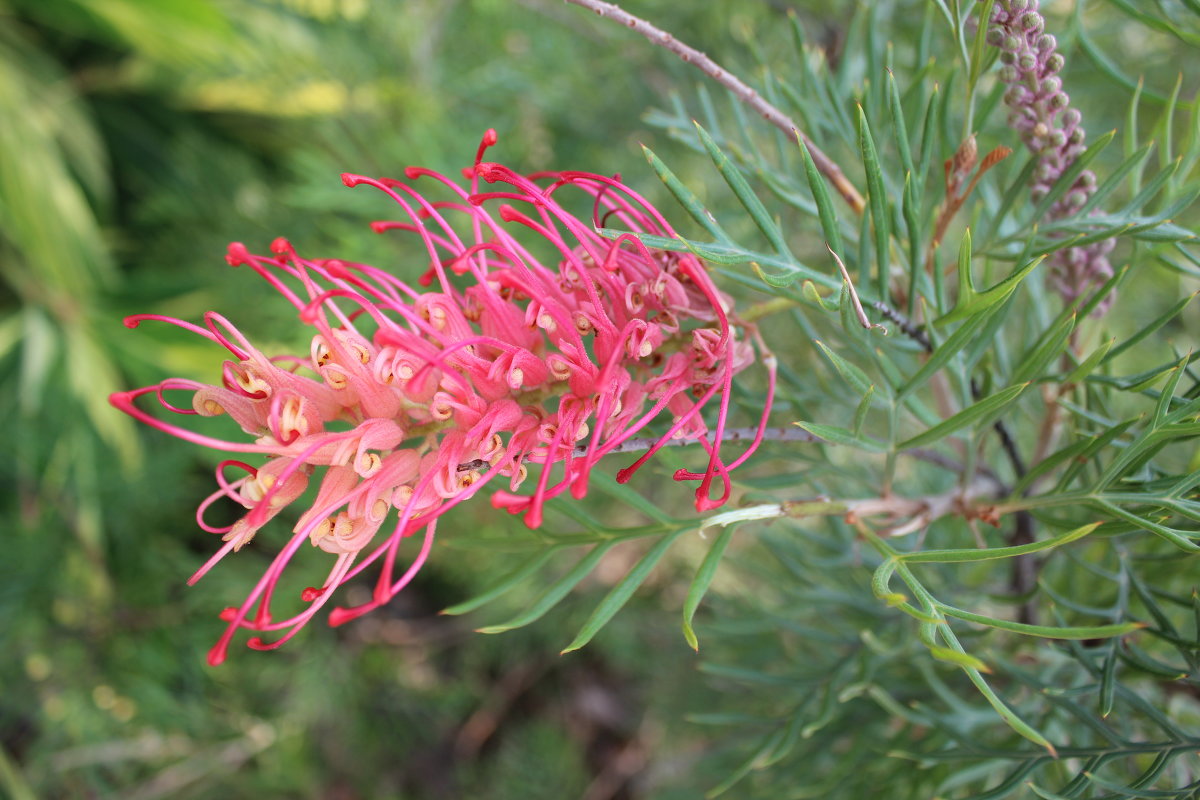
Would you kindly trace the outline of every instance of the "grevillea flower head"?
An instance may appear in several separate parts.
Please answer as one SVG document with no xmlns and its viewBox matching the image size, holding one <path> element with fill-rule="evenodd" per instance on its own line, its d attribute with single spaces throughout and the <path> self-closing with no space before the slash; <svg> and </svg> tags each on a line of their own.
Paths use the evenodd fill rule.
<svg viewBox="0 0 1200 800">
<path fill-rule="evenodd" d="M 312 336 L 308 355 L 266 355 L 218 312 L 206 313 L 203 326 L 153 314 L 129 317 L 129 328 L 149 319 L 173 323 L 227 350 L 218 386 L 177 378 L 110 397 L 113 405 L 155 428 L 232 455 L 216 468 L 217 489 L 197 508 L 197 523 L 224 543 L 191 579 L 193 584 L 225 556 L 255 540 L 269 521 L 313 487 L 316 493 L 267 569 L 241 605 L 222 612 L 228 627 L 208 657 L 219 664 L 239 629 L 253 630 L 252 649 L 273 649 L 289 639 L 330 600 L 336 589 L 376 563 L 380 572 L 369 602 L 331 610 L 330 623 L 339 625 L 389 601 L 410 582 L 431 552 L 439 516 L 493 482 L 492 504 L 539 526 L 546 500 L 567 492 L 582 498 L 597 460 L 654 429 L 647 452 L 617 474 L 625 482 L 666 442 L 682 437 L 700 441 L 709 457 L 704 472 L 677 471 L 676 481 L 697 481 L 696 506 L 701 511 L 719 506 L 731 496 L 729 471 L 741 464 L 760 443 L 774 388 L 774 360 L 767 357 L 769 392 L 755 438 L 747 450 L 728 462 L 720 453 L 734 375 L 755 360 L 756 331 L 732 315 L 731 304 L 692 255 L 648 249 L 634 233 L 673 237 L 674 231 L 653 207 L 617 179 L 578 171 L 523 176 L 482 158 L 496 136 L 488 131 L 463 184 L 427 169 L 408 168 L 405 181 L 346 174 L 345 185 L 374 187 L 398 206 L 401 219 L 372 223 L 377 232 L 400 230 L 418 236 L 427 255 L 413 284 L 380 268 L 333 259 L 305 260 L 282 238 L 257 255 L 238 242 L 229 246 L 227 261 L 253 270 L 293 305 Z M 334 557 L 324 581 L 301 592 L 300 611 L 279 616 L 271 609 L 277 584 L 293 557 L 306 545 Z M 250 439 L 218 439 L 162 419 L 135 402 L 152 394 L 166 411 L 185 416 L 228 416 Z M 222 497 L 241 505 L 246 513 L 230 526 L 211 526 L 204 512 Z M 566 191 L 581 192 L 592 219 L 577 218 L 558 202 Z M 402 544 L 411 537 L 418 540 L 401 571 Z M 599 233 L 608 224 L 631 231 L 610 239 Z M 430 184 L 442 199 L 430 200 L 414 184 Z M 167 399 L 178 390 L 192 395 L 187 406 Z M 499 185 L 496 191 L 480 191 L 480 180 Z M 715 404 L 715 425 L 701 412 Z"/>
<path fill-rule="evenodd" d="M 1054 36 L 1045 31 L 1045 20 L 1038 10 L 1038 0 L 998 0 L 992 6 L 987 34 L 988 42 L 1000 49 L 1000 77 L 1009 86 L 1003 98 L 1010 111 L 1009 122 L 1038 160 L 1034 169 L 1032 195 L 1035 202 L 1044 198 L 1059 179 L 1085 150 L 1086 137 L 1080 112 L 1072 107 L 1058 74 L 1065 64 Z M 1066 300 L 1071 301 L 1111 276 L 1113 271 L 1107 257 L 1116 242 L 1110 238 L 1087 245 L 1061 249 L 1052 256 L 1050 278 L 1055 288 Z M 1073 216 L 1086 204 L 1096 187 L 1096 176 L 1084 169 L 1069 189 L 1047 210 L 1046 221 L 1054 221 Z"/>
</svg>

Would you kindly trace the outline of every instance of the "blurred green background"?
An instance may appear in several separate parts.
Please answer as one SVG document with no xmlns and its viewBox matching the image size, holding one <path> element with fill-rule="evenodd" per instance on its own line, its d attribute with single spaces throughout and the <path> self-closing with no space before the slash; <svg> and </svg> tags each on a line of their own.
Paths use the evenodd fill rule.
<svg viewBox="0 0 1200 800">
<path fill-rule="evenodd" d="M 231 239 L 262 253 L 275 236 L 288 236 L 303 255 L 368 261 L 413 279 L 400 239 L 374 236 L 366 223 L 391 213 L 379 196 L 342 187 L 340 171 L 397 176 L 411 163 L 449 173 L 469 164 L 483 130 L 494 126 L 501 140 L 490 156 L 520 170 L 575 169 L 617 174 L 667 204 L 637 145 L 649 144 L 700 192 L 714 177 L 696 155 L 641 119 L 675 87 L 689 92 L 699 77 L 640 38 L 555 0 L 0 0 L 0 410 L 3 426 L 0 586 L 0 792 L 12 797 L 590 798 L 691 797 L 714 778 L 705 768 L 720 743 L 681 715 L 708 708 L 705 685 L 675 625 L 687 574 L 705 551 L 681 547 L 591 647 L 561 659 L 556 653 L 628 562 L 610 564 L 585 583 L 581 598 L 531 627 L 493 638 L 472 633 L 484 619 L 438 617 L 435 612 L 476 592 L 510 564 L 504 554 L 453 545 L 455 529 L 475 529 L 530 542 L 520 522 L 495 517 L 482 498 L 446 520 L 445 536 L 415 584 L 385 610 L 338 630 L 316 623 L 285 649 L 268 655 L 237 648 L 223 667 L 207 668 L 204 654 L 222 629 L 219 609 L 238 601 L 269 559 L 266 551 L 248 547 L 189 590 L 183 583 L 215 546 L 191 519 L 196 503 L 210 491 L 214 455 L 135 426 L 107 406 L 109 392 L 178 375 L 214 381 L 220 364 L 208 343 L 166 327 L 128 332 L 120 317 L 147 310 L 192 319 L 218 308 L 267 350 L 306 349 L 292 311 L 247 270 L 230 270 L 222 258 Z M 855 3 L 647 2 L 626 5 L 748 75 L 756 51 L 786 52 L 785 12 L 795 9 L 815 39 L 837 47 Z M 1154 86 L 1169 92 L 1174 68 L 1166 47 L 1139 57 Z M 689 498 L 659 470 L 657 503 L 685 508 Z M 923 4 L 913 2 L 888 15 L 897 30 L 916 26 Z M 509 599 L 514 608 L 537 593 L 533 585 Z M 1077 96 L 1098 104 L 1084 75 Z M 1153 286 L 1166 297 L 1179 289 L 1172 279 Z"/>
</svg>

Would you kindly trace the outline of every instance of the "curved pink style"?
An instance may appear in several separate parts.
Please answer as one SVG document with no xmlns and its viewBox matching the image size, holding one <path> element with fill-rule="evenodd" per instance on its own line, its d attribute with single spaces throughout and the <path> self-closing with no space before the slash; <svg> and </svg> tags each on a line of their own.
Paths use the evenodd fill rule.
<svg viewBox="0 0 1200 800">
<path fill-rule="evenodd" d="M 225 542 L 191 579 L 194 583 L 229 553 L 246 546 L 271 519 L 313 487 L 317 494 L 272 562 L 240 606 L 222 612 L 228 629 L 208 655 L 218 665 L 239 629 L 257 632 L 247 644 L 269 650 L 288 640 L 331 599 L 335 589 L 378 561 L 381 570 L 369 603 L 331 611 L 330 622 L 337 625 L 390 601 L 412 578 L 430 554 L 439 515 L 497 481 L 492 503 L 538 527 L 546 500 L 567 491 L 582 498 L 596 461 L 657 423 L 658 443 L 617 476 L 626 482 L 668 438 L 698 439 L 709 458 L 704 472 L 676 471 L 675 480 L 697 481 L 696 508 L 703 511 L 723 504 L 731 494 L 729 473 L 757 446 L 771 408 L 769 396 L 750 450 L 727 463 L 720 452 L 733 376 L 755 360 L 753 328 L 739 321 L 701 263 L 691 255 L 649 249 L 635 234 L 676 235 L 657 210 L 615 178 L 575 171 L 524 176 L 482 158 L 497 136 L 488 130 L 464 186 L 428 169 L 408 168 L 406 180 L 432 182 L 450 199 L 431 201 L 407 182 L 343 174 L 347 186 L 371 185 L 397 204 L 403 219 L 373 223 L 375 231 L 402 230 L 419 237 L 427 257 L 413 270 L 422 289 L 369 265 L 301 258 L 286 240 L 275 240 L 270 255 L 254 255 L 241 243 L 230 244 L 227 261 L 252 268 L 296 308 L 301 321 L 312 328 L 309 356 L 264 355 L 224 317 L 211 311 L 200 325 L 148 313 L 127 319 L 130 328 L 147 319 L 175 324 L 227 349 L 220 386 L 179 379 L 110 396 L 114 406 L 159 430 L 233 455 L 217 469 L 218 488 L 198 509 L 197 522 Z M 304 589 L 297 613 L 279 615 L 271 610 L 278 581 L 295 554 L 305 545 L 328 552 L 334 560 L 321 585 Z M 248 437 L 243 441 L 214 438 L 166 421 L 135 403 L 152 394 L 166 411 L 187 416 L 229 416 Z M 204 522 L 204 511 L 221 497 L 247 509 L 233 526 L 215 527 Z M 568 189 L 581 190 L 593 217 L 581 220 L 557 202 Z M 404 539 L 424 531 L 406 565 L 397 565 Z M 609 239 L 598 229 L 616 224 L 631 232 Z M 191 392 L 191 402 L 169 402 L 166 392 Z M 712 401 L 718 408 L 712 428 L 701 412 Z M 516 494 L 534 466 L 533 492 Z M 505 186 L 501 191 L 479 192 L 480 180 Z M 765 359 L 773 389 L 775 360 Z"/>
</svg>

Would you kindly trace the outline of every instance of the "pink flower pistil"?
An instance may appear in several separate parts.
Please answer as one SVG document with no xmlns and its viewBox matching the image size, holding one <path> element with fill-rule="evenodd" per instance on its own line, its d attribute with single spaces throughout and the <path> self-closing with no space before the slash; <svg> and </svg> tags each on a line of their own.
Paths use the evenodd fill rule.
<svg viewBox="0 0 1200 800">
<path fill-rule="evenodd" d="M 362 264 L 301 258 L 285 239 L 274 241 L 271 255 L 255 255 L 239 242 L 229 245 L 227 262 L 251 268 L 288 300 L 313 332 L 308 356 L 267 356 L 220 314 L 208 312 L 202 326 L 159 315 L 130 316 L 127 327 L 149 319 L 169 322 L 203 336 L 229 351 L 219 386 L 175 378 L 110 397 L 114 406 L 161 431 L 232 455 L 216 469 L 217 489 L 196 510 L 200 528 L 221 536 L 224 544 L 188 581 L 193 584 L 227 554 L 245 547 L 272 518 L 313 487 L 316 494 L 271 564 L 240 606 L 222 612 L 228 628 L 208 656 L 218 665 L 239 628 L 256 632 L 248 646 L 272 650 L 295 635 L 344 583 L 378 561 L 381 570 L 370 601 L 330 612 L 330 623 L 341 624 L 387 602 L 409 582 L 429 556 L 439 516 L 499 478 L 505 487 L 493 492 L 493 504 L 538 527 L 546 500 L 566 492 L 582 498 L 594 463 L 664 417 L 668 420 L 647 453 L 617 475 L 625 482 L 670 438 L 699 440 L 709 456 L 704 472 L 677 471 L 676 480 L 695 480 L 697 510 L 715 509 L 731 496 L 729 473 L 757 447 L 770 412 L 770 393 L 750 448 L 729 464 L 720 456 L 733 376 L 755 360 L 756 331 L 730 314 L 731 304 L 693 255 L 648 249 L 634 233 L 676 236 L 658 211 L 616 178 L 578 172 L 545 173 L 527 177 L 481 158 L 497 137 L 488 131 L 464 186 L 433 171 L 409 167 L 404 181 L 343 174 L 346 186 L 370 185 L 394 200 L 404 219 L 373 223 L 375 231 L 404 230 L 421 237 L 429 262 L 417 289 L 386 271 Z M 301 611 L 276 618 L 271 600 L 285 567 L 305 543 L 335 557 L 324 582 L 301 592 Z M 250 439 L 221 440 L 160 419 L 134 402 L 149 393 L 174 415 L 229 416 Z M 222 497 L 244 507 L 245 514 L 230 526 L 209 525 L 205 512 Z M 584 222 L 555 200 L 568 187 L 584 192 L 593 207 L 593 219 Z M 420 544 L 402 574 L 395 575 L 402 541 L 421 532 Z M 449 199 L 430 201 L 409 182 L 436 181 Z M 608 239 L 598 229 L 612 220 L 631 232 Z M 531 493 L 517 494 L 532 466 L 537 465 Z M 700 413 L 711 402 L 719 407 L 714 427 Z M 167 393 L 191 392 L 191 404 L 173 404 Z M 480 192 L 479 179 L 504 186 L 502 191 Z M 764 359 L 774 391 L 774 359 Z M 379 534 L 395 510 L 389 533 Z"/>
</svg>

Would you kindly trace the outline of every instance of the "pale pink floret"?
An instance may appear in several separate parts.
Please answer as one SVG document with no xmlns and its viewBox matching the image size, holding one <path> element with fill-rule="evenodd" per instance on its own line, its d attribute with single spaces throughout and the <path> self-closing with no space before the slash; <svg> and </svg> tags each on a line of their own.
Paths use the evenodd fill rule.
<svg viewBox="0 0 1200 800">
<path fill-rule="evenodd" d="M 267 257 L 231 244 L 228 263 L 249 266 L 296 308 L 302 322 L 313 327 L 308 356 L 265 356 L 226 319 L 210 311 L 203 326 L 156 315 L 130 317 L 127 326 L 151 319 L 175 324 L 219 344 L 231 354 L 217 386 L 179 379 L 111 396 L 114 405 L 155 428 L 220 451 L 263 456 L 261 467 L 231 458 L 217 469 L 218 488 L 196 512 L 202 529 L 222 535 L 225 544 L 192 578 L 198 580 L 220 559 L 250 542 L 269 520 L 315 485 L 317 493 L 287 541 L 240 607 L 222 612 L 229 626 L 208 659 L 219 664 L 238 629 L 283 634 L 273 641 L 251 638 L 250 647 L 270 650 L 291 638 L 331 597 L 336 588 L 379 561 L 381 572 L 369 603 L 331 611 L 330 622 L 338 625 L 387 602 L 410 581 L 432 550 L 437 518 L 499 477 L 507 488 L 493 492 L 493 504 L 540 526 L 545 502 L 567 491 L 582 498 L 596 461 L 656 424 L 657 444 L 617 475 L 624 482 L 671 438 L 696 439 L 709 455 L 704 472 L 676 471 L 675 480 L 697 480 L 696 508 L 714 509 L 732 494 L 729 473 L 756 448 L 771 407 L 768 398 L 753 445 L 729 464 L 720 456 L 733 376 L 756 358 L 739 328 L 757 341 L 754 330 L 729 315 L 729 302 L 694 256 L 648 249 L 635 233 L 675 237 L 658 212 L 615 178 L 576 172 L 523 176 L 481 158 L 496 136 L 487 132 L 466 186 L 419 167 L 406 170 L 408 181 L 433 180 L 452 198 L 432 202 L 406 182 L 345 174 L 347 186 L 370 185 L 394 200 L 406 218 L 373 224 L 376 231 L 401 230 L 417 234 L 426 251 L 419 290 L 385 270 L 339 260 L 303 260 L 286 240 L 275 240 Z M 335 556 L 324 582 L 302 591 L 300 612 L 277 618 L 271 607 L 277 583 L 293 556 L 306 544 Z M 136 398 L 153 393 L 165 410 L 184 415 L 230 416 L 252 441 L 221 440 L 164 421 L 135 405 Z M 231 526 L 215 527 L 204 522 L 205 510 L 223 497 L 245 507 L 246 514 Z M 592 220 L 580 219 L 561 208 L 555 196 L 568 187 L 584 191 L 593 206 Z M 396 575 L 402 540 L 422 530 L 421 544 L 406 568 Z M 539 261 L 523 242 L 537 241 L 557 254 L 554 263 Z M 611 240 L 597 231 L 611 224 L 632 231 Z M 531 465 L 538 465 L 530 494 L 515 494 L 529 476 Z M 719 405 L 714 428 L 701 412 L 712 400 Z M 170 402 L 168 392 L 191 392 L 187 405 Z M 479 192 L 479 180 L 505 185 L 503 191 Z M 770 389 L 774 387 L 774 359 L 767 359 Z"/>
</svg>

